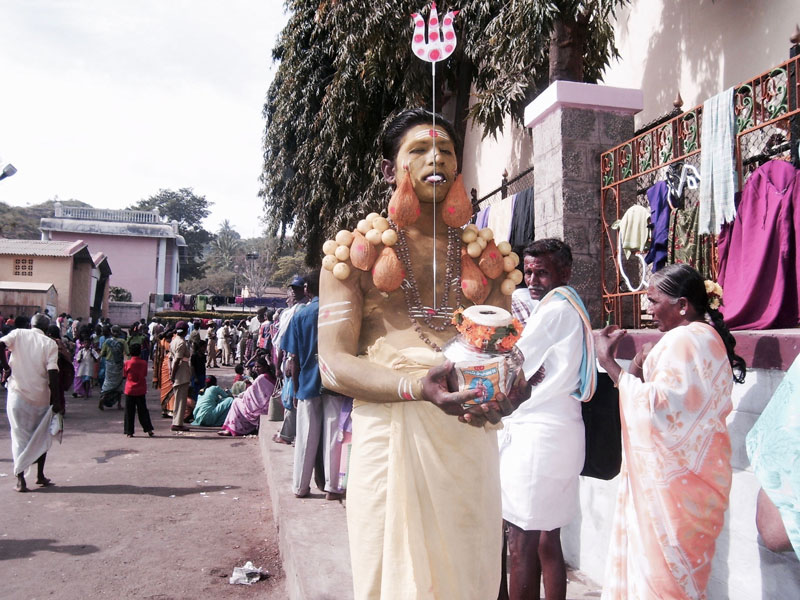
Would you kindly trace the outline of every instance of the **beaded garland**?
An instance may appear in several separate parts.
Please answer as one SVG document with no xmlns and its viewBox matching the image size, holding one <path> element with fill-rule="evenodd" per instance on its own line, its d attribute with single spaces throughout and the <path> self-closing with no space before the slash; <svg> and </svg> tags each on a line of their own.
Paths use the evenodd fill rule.
<svg viewBox="0 0 800 600">
<path fill-rule="evenodd" d="M 470 259 L 477 259 L 493 238 L 493 233 L 488 227 L 480 230 L 474 225 L 468 225 L 464 228 L 448 227 L 448 236 L 444 292 L 439 307 L 423 307 L 411 261 L 405 231 L 391 220 L 376 213 L 371 213 L 359 222 L 356 231 L 362 234 L 368 243 L 377 246 L 393 247 L 403 269 L 401 288 L 403 292 L 410 321 L 421 340 L 439 352 L 441 348 L 426 335 L 420 321 L 431 329 L 440 333 L 453 326 L 452 319 L 455 307 L 461 304 L 462 289 L 461 282 L 461 254 L 462 242 Z M 350 276 L 350 252 L 355 232 L 340 230 L 333 240 L 327 240 L 323 245 L 324 257 L 321 265 L 338 279 L 345 280 Z M 504 261 L 505 279 L 499 287 L 504 294 L 510 295 L 522 279 L 522 273 L 516 269 L 519 259 L 506 241 L 497 247 Z M 450 304 L 452 290 L 455 302 Z"/>
<path fill-rule="evenodd" d="M 451 317 L 453 309 L 449 302 L 449 295 L 452 287 L 455 291 L 455 306 L 459 305 L 461 292 L 460 281 L 460 261 L 458 256 L 460 248 L 460 229 L 448 227 L 448 239 L 446 259 L 445 286 L 440 306 L 432 308 L 423 306 L 410 258 L 405 232 L 401 229 L 397 229 L 398 236 L 397 253 L 404 267 L 406 275 L 402 287 L 406 302 L 408 315 L 417 334 L 425 343 L 439 352 L 440 347 L 428 337 L 422 329 L 417 319 L 422 318 L 426 325 L 439 333 L 452 326 Z M 434 324 L 433 319 L 443 320 L 443 324 Z M 392 222 L 393 227 L 397 226 Z"/>
</svg>

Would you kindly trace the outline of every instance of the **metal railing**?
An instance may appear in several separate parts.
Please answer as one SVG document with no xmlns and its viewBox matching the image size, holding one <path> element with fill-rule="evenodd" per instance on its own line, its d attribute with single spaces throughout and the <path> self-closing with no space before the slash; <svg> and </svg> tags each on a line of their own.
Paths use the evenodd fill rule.
<svg viewBox="0 0 800 600">
<path fill-rule="evenodd" d="M 668 169 L 683 162 L 699 167 L 703 109 L 700 105 L 660 123 L 619 145 L 601 153 L 601 271 L 604 311 L 608 321 L 626 327 L 637 328 L 642 326 L 642 302 L 645 291 L 627 290 L 616 257 L 616 234 L 611 227 L 648 187 L 657 181 L 665 179 Z M 757 76 L 734 87 L 734 107 L 737 129 L 734 147 L 740 190 L 753 171 L 765 161 L 774 158 L 798 161 L 798 142 L 800 138 L 800 77 L 800 47 L 794 46 L 791 53 L 792 58 Z M 696 192 L 690 192 L 685 200 L 688 206 L 697 201 Z M 637 263 L 632 260 L 625 268 L 637 269 Z"/>
<path fill-rule="evenodd" d="M 76 219 L 148 224 L 158 224 L 162 222 L 159 213 L 155 211 L 146 211 L 101 209 L 81 207 L 61 206 L 56 205 L 54 212 L 55 217 Z"/>
<path fill-rule="evenodd" d="M 471 200 L 474 212 L 478 212 L 480 209 L 484 208 L 487 203 L 498 198 L 505 198 L 529 188 L 534 185 L 534 167 L 531 166 L 509 179 L 507 170 L 504 170 L 501 180 L 501 185 L 480 198 L 477 197 L 477 189 L 471 188 Z"/>
</svg>

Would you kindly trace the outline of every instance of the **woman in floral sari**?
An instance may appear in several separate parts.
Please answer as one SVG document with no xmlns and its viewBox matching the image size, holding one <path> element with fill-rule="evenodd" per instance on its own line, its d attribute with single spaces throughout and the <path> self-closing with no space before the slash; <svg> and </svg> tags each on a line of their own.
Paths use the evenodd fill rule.
<svg viewBox="0 0 800 600">
<path fill-rule="evenodd" d="M 731 484 L 731 446 L 725 420 L 731 409 L 732 382 L 744 380 L 744 361 L 734 353 L 735 342 L 717 309 L 722 289 L 704 280 L 694 269 L 683 264 L 666 266 L 652 277 L 647 293 L 650 315 L 664 335 L 651 351 L 637 353 L 629 372 L 624 372 L 613 358 L 624 331 L 610 325 L 596 335 L 597 360 L 619 387 L 623 450 L 621 477 L 602 598 L 606 600 L 691 599 L 705 599 L 716 540 L 722 528 Z"/>
</svg>

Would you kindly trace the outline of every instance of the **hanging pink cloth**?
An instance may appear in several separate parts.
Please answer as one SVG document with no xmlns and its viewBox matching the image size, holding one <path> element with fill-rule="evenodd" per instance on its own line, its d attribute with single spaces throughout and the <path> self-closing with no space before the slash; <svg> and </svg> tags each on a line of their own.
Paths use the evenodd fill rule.
<svg viewBox="0 0 800 600">
<path fill-rule="evenodd" d="M 721 310 L 730 329 L 759 329 L 794 328 L 800 324 L 800 300 L 798 290 L 800 277 L 800 172 L 787 162 L 780 160 L 773 160 L 759 167 L 750 177 L 744 188 L 735 220 L 723 228 L 718 241 L 719 255 L 719 273 L 718 280 L 724 291 L 724 305 Z"/>
</svg>

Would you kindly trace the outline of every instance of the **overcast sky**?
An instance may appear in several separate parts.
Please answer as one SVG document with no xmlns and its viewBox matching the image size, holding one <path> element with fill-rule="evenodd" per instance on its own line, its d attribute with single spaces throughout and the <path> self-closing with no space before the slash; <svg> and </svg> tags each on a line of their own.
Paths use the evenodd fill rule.
<svg viewBox="0 0 800 600">
<path fill-rule="evenodd" d="M 55 197 L 80 200 L 99 208 L 124 208 L 163 189 L 190 187 L 213 203 L 205 228 L 215 231 L 226 217 L 244 238 L 261 234 L 262 205 L 258 195 L 261 166 L 262 106 L 274 69 L 270 52 L 287 18 L 281 0 L 1 0 L 0 5 L 0 163 L 12 163 L 19 172 L 0 182 L 0 202 L 20 206 L 39 203 Z"/>
</svg>

